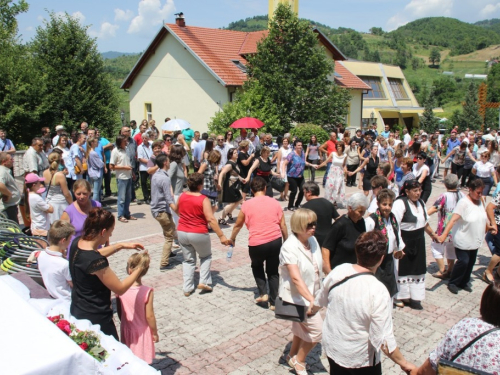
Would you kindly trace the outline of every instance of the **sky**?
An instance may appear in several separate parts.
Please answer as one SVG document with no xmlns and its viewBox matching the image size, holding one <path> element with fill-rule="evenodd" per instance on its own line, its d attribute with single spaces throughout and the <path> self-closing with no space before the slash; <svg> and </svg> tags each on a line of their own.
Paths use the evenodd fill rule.
<svg viewBox="0 0 500 375">
<path fill-rule="evenodd" d="M 160 29 L 163 22 L 175 23 L 174 13 L 183 12 L 188 25 L 213 28 L 225 27 L 231 22 L 249 17 L 268 14 L 268 0 L 87 0 L 83 1 L 69 0 L 27 0 L 30 6 L 28 12 L 18 16 L 19 33 L 21 40 L 26 42 L 32 39 L 38 27 L 43 25 L 50 11 L 62 14 L 67 13 L 76 18 L 84 25 L 89 26 L 88 32 L 97 42 L 99 51 L 138 52 L 144 51 Z M 335 28 L 342 27 L 352 28 L 365 33 L 372 27 L 382 27 L 387 32 L 421 17 L 441 16 L 452 17 L 463 21 L 472 23 L 483 19 L 500 18 L 500 1 L 488 0 L 352 0 L 344 1 L 322 0 L 301 0 L 299 4 L 299 17 L 310 19 Z"/>
</svg>

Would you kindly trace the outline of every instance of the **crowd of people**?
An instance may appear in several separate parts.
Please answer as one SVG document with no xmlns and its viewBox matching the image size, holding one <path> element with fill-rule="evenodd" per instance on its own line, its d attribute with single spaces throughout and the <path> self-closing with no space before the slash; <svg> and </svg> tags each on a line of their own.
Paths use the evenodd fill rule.
<svg viewBox="0 0 500 375">
<path fill-rule="evenodd" d="M 248 249 L 258 294 L 254 302 L 281 315 L 285 304 L 296 306 L 303 313 L 292 325 L 293 341 L 285 360 L 300 375 L 307 374 L 306 357 L 318 342 L 323 342 L 333 374 L 353 374 L 353 368 L 369 374 L 381 374 L 380 356 L 382 352 L 407 372 L 426 374 L 435 372 L 438 358 L 450 359 L 472 339 L 488 331 L 481 346 L 490 356 L 471 355 L 478 347 L 468 347 L 458 362 L 483 370 L 493 369 L 500 359 L 500 333 L 491 329 L 500 326 L 497 311 L 500 306 L 500 234 L 497 227 L 500 223 L 500 156 L 497 133 L 466 132 L 458 134 L 454 128 L 449 137 L 421 132 L 412 136 L 391 131 L 387 124 L 379 136 L 375 126 L 365 130 L 335 132 L 321 145 L 315 135 L 304 141 L 288 134 L 280 136 L 241 129 L 237 138 L 231 129 L 221 136 L 190 130 L 160 133 L 154 121 L 132 122 L 111 142 L 85 123 L 70 137 L 59 124 L 54 137 L 49 139 L 50 129 L 44 129 L 24 155 L 24 191 L 19 190 L 12 175 L 14 145 L 0 129 L 0 171 L 1 213 L 19 224 L 18 209 L 31 234 L 48 238 L 49 248 L 39 261 L 45 285 L 52 297 L 69 299 L 73 316 L 99 324 L 103 332 L 118 338 L 111 307 L 111 291 L 118 296 L 117 308 L 121 321 L 121 340 L 150 364 L 154 357 L 154 343 L 159 341 L 153 306 L 153 290 L 140 282 L 150 266 L 149 256 L 140 243 L 108 244 L 117 220 L 123 224 L 136 219 L 129 210 L 139 185 L 153 217 L 159 223 L 165 239 L 159 267 L 162 272 L 171 269 L 176 249 L 182 250 L 183 294 L 189 298 L 198 288 L 203 294 L 212 292 L 210 233 L 216 233 L 222 245 L 233 246 L 243 225 L 249 229 Z M 424 310 L 426 268 L 426 233 L 432 241 L 431 249 L 439 270 L 433 276 L 448 281 L 448 290 L 454 294 L 471 291 L 470 277 L 484 238 L 493 255 L 482 279 L 489 284 L 481 300 L 481 318 L 460 321 L 420 368 L 406 361 L 397 346 L 392 327 L 392 307 Z M 111 269 L 107 258 L 123 248 L 139 250 L 127 263 L 128 276 L 121 281 Z M 103 199 L 111 194 L 111 171 L 116 175 L 117 197 L 117 218 L 103 207 Z M 446 189 L 430 207 L 426 205 L 441 171 Z M 318 168 L 327 167 L 323 178 L 324 196 L 315 180 Z M 200 257 L 200 282 L 195 284 L 196 257 Z M 438 213 L 438 227 L 430 227 L 429 216 Z M 235 223 L 228 238 L 221 228 Z M 347 196 L 346 187 L 362 190 Z M 288 228 L 285 219 L 285 212 L 292 212 Z M 485 201 L 494 186 L 493 201 Z M 325 319 L 317 312 L 326 307 Z M 345 215 L 338 215 L 339 208 L 347 209 Z M 284 210 L 277 200 L 288 202 Z"/>
</svg>

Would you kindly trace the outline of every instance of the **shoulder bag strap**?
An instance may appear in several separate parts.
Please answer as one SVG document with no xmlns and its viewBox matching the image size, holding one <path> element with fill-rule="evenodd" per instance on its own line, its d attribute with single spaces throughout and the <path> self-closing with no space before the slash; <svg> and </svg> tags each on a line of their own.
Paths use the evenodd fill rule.
<svg viewBox="0 0 500 375">
<path fill-rule="evenodd" d="M 336 283 L 331 287 L 330 288 L 328 292 L 329 294 L 331 291 L 331 290 L 338 286 L 339 286 L 344 283 L 353 278 L 360 276 L 367 275 L 372 275 L 373 277 L 373 273 L 369 272 L 360 272 L 362 273 L 357 273 L 347 277 L 340 281 Z"/>
<path fill-rule="evenodd" d="M 495 331 L 500 330 L 500 327 L 496 327 L 486 331 L 479 335 L 471 341 L 454 355 L 451 359 L 452 363 L 453 362 L 466 350 L 470 347 L 476 342 L 478 341 L 482 338 L 490 333 Z"/>
</svg>

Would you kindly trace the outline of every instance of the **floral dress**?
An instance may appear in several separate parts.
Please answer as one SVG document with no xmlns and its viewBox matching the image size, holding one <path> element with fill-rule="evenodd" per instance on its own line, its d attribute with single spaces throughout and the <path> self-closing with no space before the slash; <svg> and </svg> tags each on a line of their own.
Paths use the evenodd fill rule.
<svg viewBox="0 0 500 375">
<path fill-rule="evenodd" d="M 202 161 L 202 164 L 206 164 L 207 166 L 203 173 L 204 175 L 203 189 L 212 192 L 216 192 L 217 190 L 215 184 L 216 170 L 216 166 L 214 166 L 205 159 L 205 160 Z M 214 206 L 217 204 L 217 199 L 215 199 L 209 198 L 211 202 L 211 205 Z"/>
<path fill-rule="evenodd" d="M 446 334 L 435 350 L 430 353 L 429 358 L 432 367 L 437 370 L 437 363 L 440 359 L 449 360 L 453 357 L 472 340 L 484 332 L 494 328 L 494 326 L 478 318 L 465 318 L 453 326 Z M 500 375 L 500 331 L 497 330 L 486 335 L 477 341 L 454 360 L 455 363 L 464 365 L 491 374 Z"/>
<path fill-rule="evenodd" d="M 346 154 L 339 156 L 336 152 L 332 152 L 332 163 L 328 174 L 326 183 L 325 188 L 325 198 L 333 203 L 337 202 L 337 205 L 344 205 L 345 199 L 345 191 L 344 168 L 344 162 L 347 156 Z"/>
<path fill-rule="evenodd" d="M 441 235 L 451 219 L 455 207 L 458 202 L 458 200 L 464 197 L 463 193 L 457 191 L 455 192 L 447 192 L 440 195 L 433 205 L 438 211 L 438 224 L 437 228 L 436 233 L 439 237 Z M 448 242 L 452 242 L 452 230 L 445 241 Z"/>
</svg>

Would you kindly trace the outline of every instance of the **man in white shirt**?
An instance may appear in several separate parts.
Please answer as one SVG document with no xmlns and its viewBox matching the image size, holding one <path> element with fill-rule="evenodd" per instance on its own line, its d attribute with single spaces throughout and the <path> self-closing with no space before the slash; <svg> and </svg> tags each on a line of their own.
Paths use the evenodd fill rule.
<svg viewBox="0 0 500 375">
<path fill-rule="evenodd" d="M 410 134 L 409 134 L 407 129 L 403 129 L 403 139 L 404 143 L 408 146 L 409 142 L 410 144 L 411 138 Z"/>
<path fill-rule="evenodd" d="M 117 208 L 118 220 L 121 222 L 126 223 L 130 220 L 138 220 L 130 214 L 129 208 L 132 197 L 132 167 L 130 159 L 126 151 L 128 141 L 126 136 L 120 135 L 116 139 L 116 148 L 112 150 L 111 154 L 110 165 L 111 170 L 115 171 L 118 189 Z"/>
<path fill-rule="evenodd" d="M 143 193 L 144 201 L 146 204 L 150 204 L 150 190 L 148 186 L 149 175 L 147 171 L 148 169 L 148 162 L 153 154 L 151 143 L 152 143 L 149 139 L 149 133 L 146 132 L 142 134 L 142 141 L 141 145 L 137 147 L 137 157 L 139 164 L 139 171 L 141 188 Z"/>
<path fill-rule="evenodd" d="M 56 133 L 56 134 L 52 139 L 52 146 L 56 146 L 62 133 L 65 131 L 65 127 L 62 125 L 58 125 L 55 127 Z"/>
<path fill-rule="evenodd" d="M 49 246 L 45 251 L 41 251 L 37 258 L 39 271 L 40 271 L 45 286 L 47 290 L 53 298 L 71 301 L 71 293 L 73 286 L 72 280 L 69 269 L 69 263 L 66 257 L 67 248 L 75 231 L 74 227 L 68 221 L 57 220 L 52 225 L 48 233 Z"/>
<path fill-rule="evenodd" d="M 43 166 L 43 160 L 40 154 L 43 152 L 43 141 L 40 137 L 35 137 L 32 141 L 31 147 L 26 151 L 23 157 L 23 168 L 26 173 L 34 173 L 40 176 L 42 175 L 44 169 Z"/>
<path fill-rule="evenodd" d="M 213 149 L 219 151 L 221 155 L 221 159 L 218 168 L 219 171 L 224 167 L 227 162 L 227 154 L 229 150 L 231 147 L 226 143 L 223 135 L 218 135 L 216 138 L 216 144 Z"/>
</svg>

